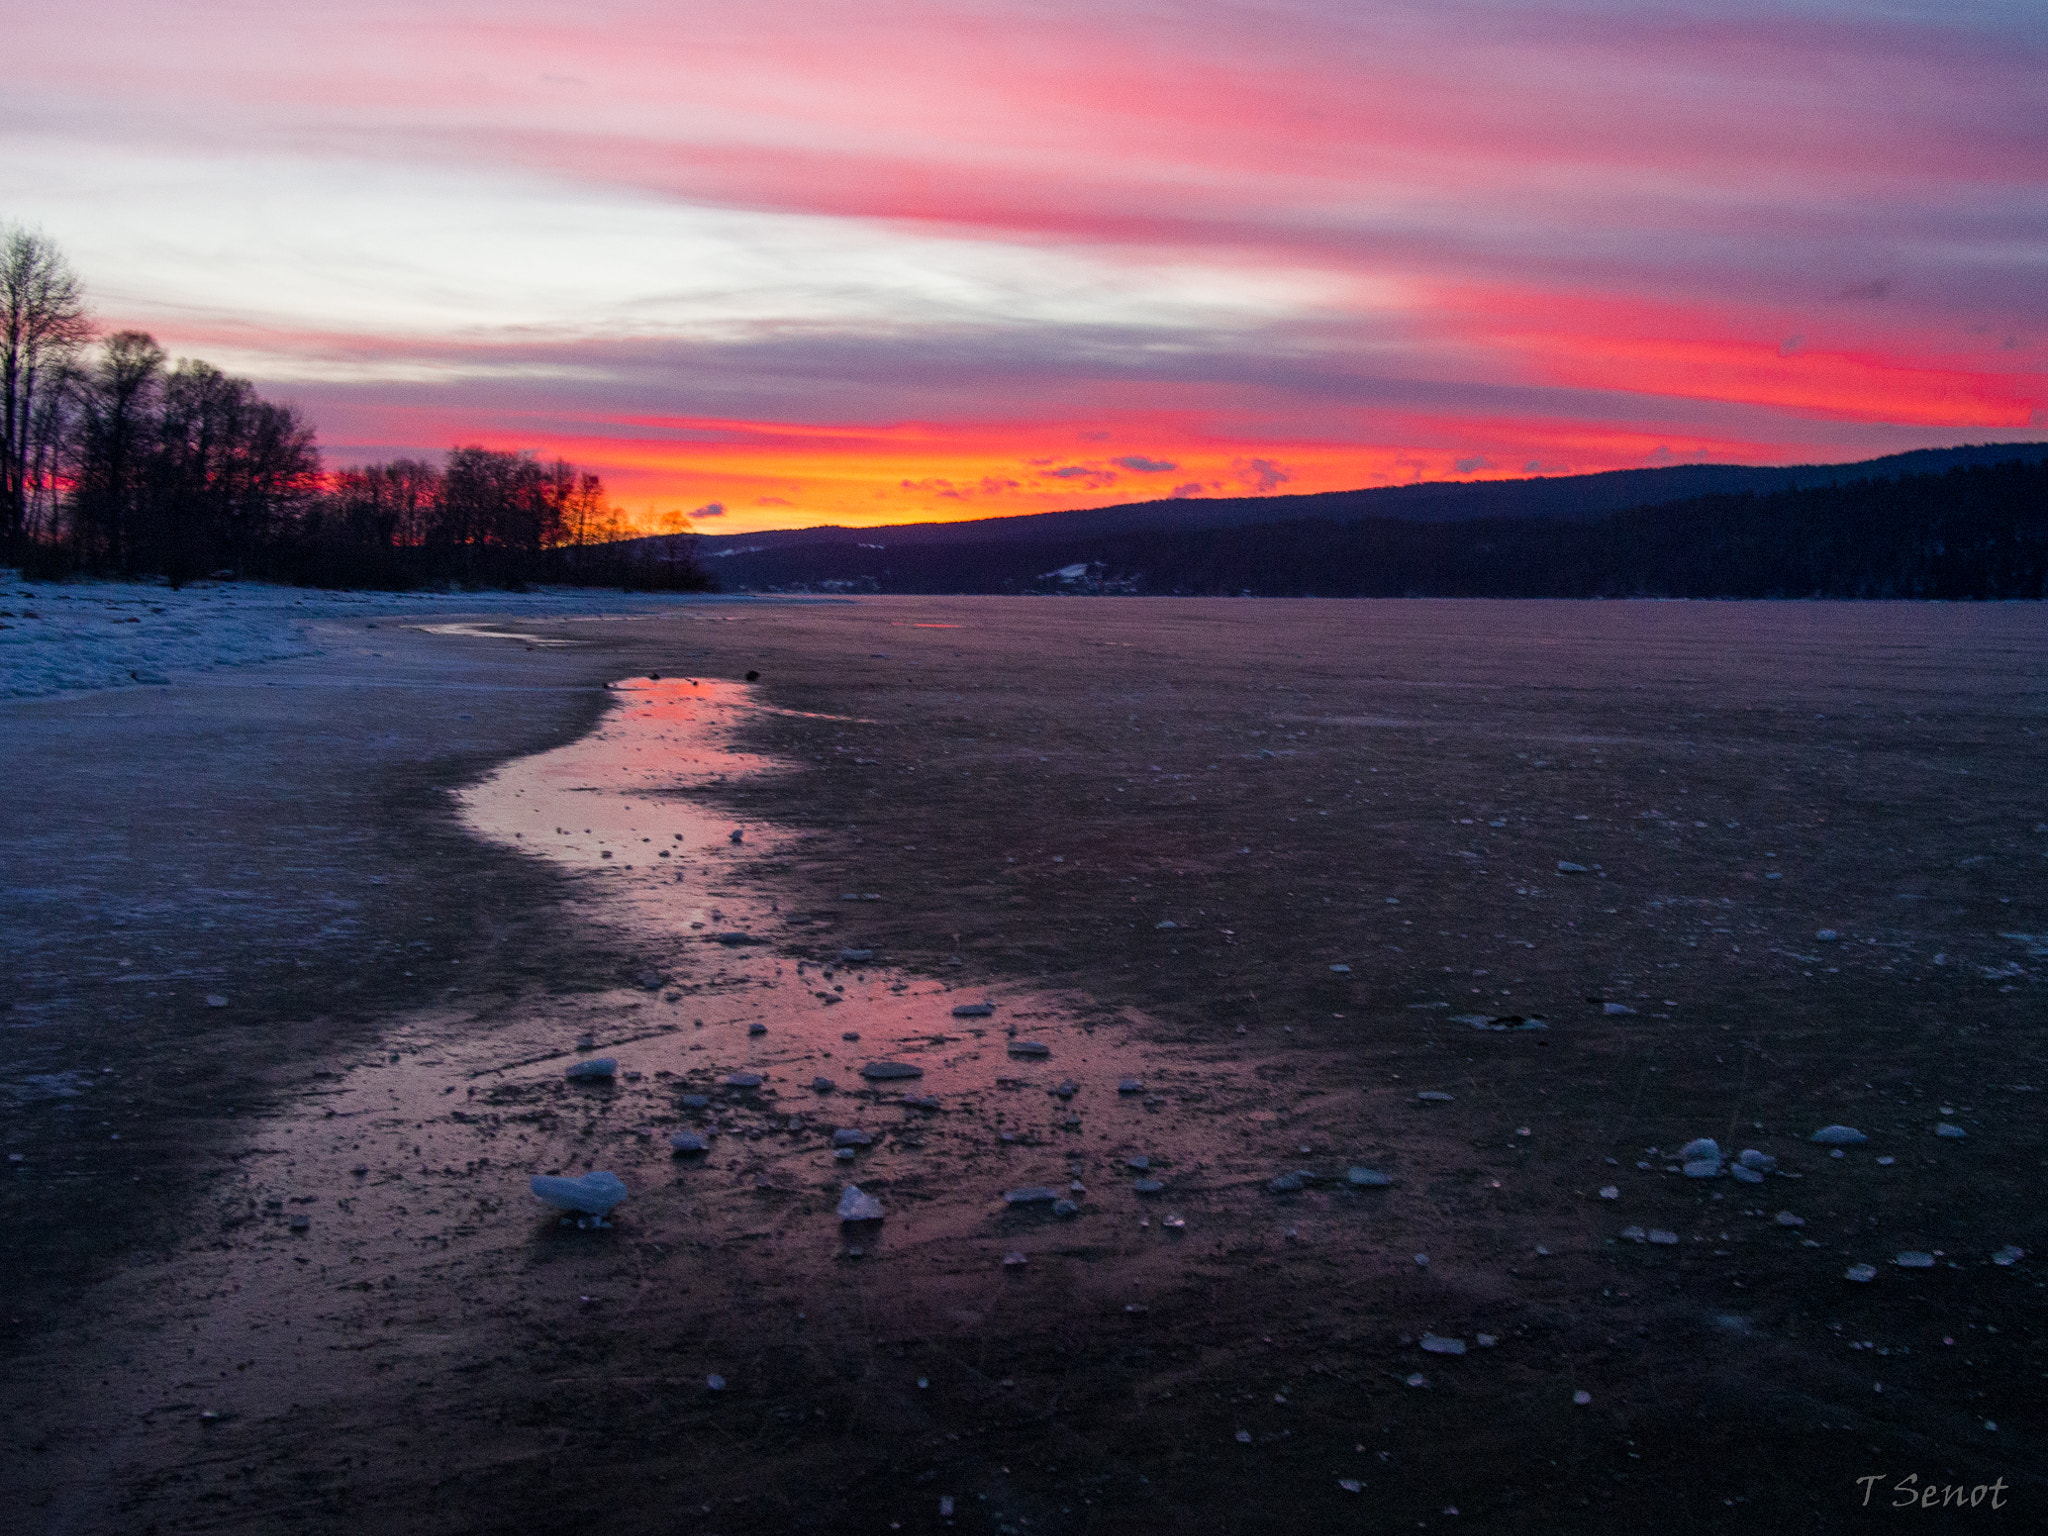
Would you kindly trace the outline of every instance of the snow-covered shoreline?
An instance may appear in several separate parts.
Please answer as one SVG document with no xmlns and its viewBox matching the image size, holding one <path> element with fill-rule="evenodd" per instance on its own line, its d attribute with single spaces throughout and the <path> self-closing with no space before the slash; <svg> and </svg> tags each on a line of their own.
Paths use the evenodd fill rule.
<svg viewBox="0 0 2048 1536">
<path fill-rule="evenodd" d="M 402 593 L 305 589 L 250 582 L 195 582 L 175 591 L 161 582 L 24 582 L 16 572 L 0 570 L 0 698 L 44 697 L 68 692 L 168 683 L 172 675 L 315 655 L 322 648 L 308 632 L 312 625 L 330 621 L 399 622 L 470 615 L 493 617 L 646 613 L 705 598 L 664 593 L 634 594 L 583 588 L 539 588 L 524 592 Z"/>
</svg>

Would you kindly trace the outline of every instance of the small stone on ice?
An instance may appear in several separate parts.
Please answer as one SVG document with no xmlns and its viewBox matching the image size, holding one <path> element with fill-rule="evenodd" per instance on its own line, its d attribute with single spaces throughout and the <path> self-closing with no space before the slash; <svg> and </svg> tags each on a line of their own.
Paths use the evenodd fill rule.
<svg viewBox="0 0 2048 1536">
<path fill-rule="evenodd" d="M 1949 1122 L 1943 1122 L 1936 1125 L 1935 1132 L 1937 1136 L 1948 1138 L 1964 1138 L 1968 1133 L 1960 1126 Z"/>
<path fill-rule="evenodd" d="M 1653 1244 L 1670 1246 L 1678 1244 L 1680 1240 L 1677 1233 L 1661 1229 L 1650 1229 L 1647 1234 L 1648 1241 Z"/>
<path fill-rule="evenodd" d="M 1149 1156 L 1140 1155 L 1126 1160 L 1126 1166 L 1135 1171 L 1144 1172 L 1150 1170 L 1150 1161 Z"/>
<path fill-rule="evenodd" d="M 1164 1186 L 1161 1181 L 1147 1177 L 1136 1180 L 1133 1185 L 1134 1193 L 1143 1196 L 1157 1195 L 1163 1191 Z"/>
<path fill-rule="evenodd" d="M 1027 1255 L 1019 1251 L 1013 1251 L 1005 1254 L 1002 1262 L 1005 1268 L 1016 1268 L 1025 1266 L 1028 1262 Z"/>
<path fill-rule="evenodd" d="M 965 1018 L 974 1017 L 986 1017 L 992 1015 L 994 1008 L 992 1004 L 985 1001 L 958 1005 L 951 1010 L 953 1017 Z"/>
<path fill-rule="evenodd" d="M 1738 1165 L 1762 1173 L 1774 1171 L 1777 1165 L 1776 1159 L 1755 1149 L 1745 1149 L 1739 1155 L 1737 1161 Z"/>
<path fill-rule="evenodd" d="M 1250 1444 L 1253 1438 L 1250 1432 L 1245 1430 L 1240 1430 L 1236 1432 L 1235 1438 L 1238 1443 L 1245 1444 Z"/>
<path fill-rule="evenodd" d="M 538 1175 L 530 1180 L 530 1189 L 536 1197 L 558 1209 L 576 1211 L 603 1216 L 627 1196 L 628 1190 L 623 1181 L 610 1171 L 594 1171 L 578 1178 Z"/>
<path fill-rule="evenodd" d="M 1620 1235 L 1623 1239 L 1639 1243 L 1646 1241 L 1647 1235 L 1644 1229 L 1638 1225 L 1632 1225 L 1622 1230 Z"/>
<path fill-rule="evenodd" d="M 1789 1211 L 1779 1211 L 1774 1218 L 1777 1225 L 1789 1228 L 1805 1226 L 1805 1219 Z"/>
<path fill-rule="evenodd" d="M 1056 1189 L 1045 1186 L 1028 1186 L 1006 1191 L 1003 1198 L 1007 1204 L 1018 1205 L 1056 1202 L 1061 1197 Z"/>
<path fill-rule="evenodd" d="M 1498 1342 L 1497 1337 L 1490 1334 L 1482 1333 L 1476 1335 L 1476 1343 L 1483 1348 L 1494 1348 Z"/>
<path fill-rule="evenodd" d="M 1392 1181 L 1389 1176 L 1377 1170 L 1361 1167 L 1354 1167 L 1347 1170 L 1346 1177 L 1347 1183 L 1353 1187 L 1383 1187 L 1390 1186 Z"/>
<path fill-rule="evenodd" d="M 1407 1377 L 1405 1384 L 1411 1388 L 1427 1388 L 1430 1384 L 1428 1378 L 1420 1373 L 1415 1373 Z"/>
<path fill-rule="evenodd" d="M 860 962 L 872 959 L 874 953 L 872 949 L 860 948 L 847 948 L 841 950 L 838 957 L 841 962 Z"/>
<path fill-rule="evenodd" d="M 1121 1094 L 1135 1094 L 1144 1092 L 1144 1085 L 1141 1080 L 1129 1077 L 1119 1079 L 1117 1091 Z"/>
<path fill-rule="evenodd" d="M 1363 1484 L 1357 1479 L 1338 1479 L 1338 1486 L 1344 1491 L 1354 1494 L 1361 1492 Z"/>
<path fill-rule="evenodd" d="M 1419 1102 L 1453 1102 L 1453 1095 L 1447 1092 L 1428 1090 L 1419 1092 L 1416 1096 Z"/>
<path fill-rule="evenodd" d="M 1344 964 L 1331 964 L 1330 971 L 1337 974 L 1349 974 L 1351 970 L 1351 966 Z"/>
<path fill-rule="evenodd" d="M 880 1061 L 867 1064 L 861 1070 L 861 1075 L 871 1080 L 885 1080 L 919 1078 L 923 1076 L 923 1069 L 909 1064 L 890 1061 Z"/>
<path fill-rule="evenodd" d="M 836 1210 L 837 1217 L 844 1223 L 881 1220 L 884 1216 L 883 1206 L 878 1198 L 865 1194 L 856 1186 L 845 1186 Z"/>
<path fill-rule="evenodd" d="M 1052 1209 L 1055 1216 L 1064 1217 L 1070 1217 L 1078 1213 L 1079 1207 L 1077 1203 L 1071 1199 L 1063 1198 L 1054 1202 Z"/>
<path fill-rule="evenodd" d="M 766 1035 L 767 1031 L 767 1026 L 762 1023 L 757 1022 L 750 1024 L 748 1032 L 750 1036 Z"/>
<path fill-rule="evenodd" d="M 205 997 L 206 1006 L 213 1008 L 223 1008 L 228 1006 L 228 1000 L 225 996 L 217 994 L 210 994 Z"/>
<path fill-rule="evenodd" d="M 2011 1265 L 2025 1256 L 2025 1251 L 2017 1246 L 2009 1246 L 1996 1252 L 1992 1256 L 1992 1262 L 2002 1267 Z"/>
<path fill-rule="evenodd" d="M 709 1374 L 706 1379 L 706 1384 L 709 1390 L 716 1392 L 725 1390 L 726 1385 L 725 1379 L 719 1374 Z"/>
<path fill-rule="evenodd" d="M 1935 1257 L 1930 1253 L 1918 1251 L 1905 1251 L 1897 1254 L 1894 1262 L 1901 1268 L 1932 1268 L 1935 1264 Z"/>
<path fill-rule="evenodd" d="M 1616 1002 L 1605 1002 L 1603 1006 L 1603 1014 L 1607 1016 L 1623 1016 L 1636 1014 L 1636 1010 L 1628 1005 Z"/>
<path fill-rule="evenodd" d="M 617 1070 L 617 1062 L 615 1058 L 601 1057 L 576 1063 L 566 1069 L 565 1076 L 573 1080 L 602 1080 L 614 1078 Z"/>
<path fill-rule="evenodd" d="M 1681 1163 L 1702 1160 L 1712 1160 L 1718 1163 L 1723 1156 L 1716 1141 L 1710 1138 L 1699 1138 L 1688 1143 L 1679 1149 L 1676 1155 Z"/>
<path fill-rule="evenodd" d="M 1590 1404 L 1592 1400 L 1590 1392 L 1582 1389 L 1574 1392 L 1573 1399 L 1574 1405 L 1585 1406 Z"/>
<path fill-rule="evenodd" d="M 691 1131 L 681 1131 L 670 1136 L 670 1144 L 674 1155 L 685 1155 L 708 1152 L 710 1145 L 709 1141 L 701 1135 Z"/>
<path fill-rule="evenodd" d="M 1846 1270 L 1844 1278 L 1856 1283 L 1866 1283 L 1874 1279 L 1877 1272 L 1874 1266 L 1867 1264 L 1857 1264 Z"/>
<path fill-rule="evenodd" d="M 1682 1164 L 1682 1172 L 1685 1177 L 1699 1179 L 1708 1179 L 1718 1177 L 1722 1170 L 1722 1163 L 1717 1159 L 1696 1159 Z"/>
<path fill-rule="evenodd" d="M 832 1143 L 835 1148 L 846 1148 L 872 1145 L 872 1135 L 857 1128 L 838 1128 L 833 1132 Z"/>
<path fill-rule="evenodd" d="M 1601 1187 L 1599 1194 L 1601 1198 L 1611 1200 L 1619 1199 L 1620 1193 L 1618 1186 L 1609 1185 Z"/>
<path fill-rule="evenodd" d="M 1025 1040 L 1009 1041 L 1007 1048 L 1010 1054 L 1019 1056 L 1046 1057 L 1050 1055 L 1050 1048 L 1041 1042 Z"/>
<path fill-rule="evenodd" d="M 1840 1124 L 1831 1124 L 1816 1131 L 1810 1139 L 1813 1143 L 1834 1146 L 1860 1144 L 1867 1141 L 1868 1137 L 1859 1130 Z"/>
<path fill-rule="evenodd" d="M 1555 863 L 1558 873 L 1582 873 L 1587 872 L 1586 866 L 1570 861 L 1560 860 Z"/>
<path fill-rule="evenodd" d="M 1418 1253 L 1414 1255 L 1414 1262 L 1419 1267 L 1428 1267 L 1430 1261 L 1427 1253 Z"/>
<path fill-rule="evenodd" d="M 725 1080 L 725 1085 L 730 1088 L 745 1090 L 761 1087 L 762 1078 L 759 1074 L 744 1072 L 730 1074 Z"/>
<path fill-rule="evenodd" d="M 1449 1355 L 1464 1355 L 1466 1351 L 1465 1341 L 1461 1339 L 1441 1336 L 1426 1332 L 1421 1336 L 1420 1347 L 1426 1352 Z"/>
<path fill-rule="evenodd" d="M 814 1078 L 811 1086 L 814 1092 L 821 1094 L 832 1092 L 835 1087 L 833 1080 L 827 1077 L 819 1076 Z"/>
</svg>

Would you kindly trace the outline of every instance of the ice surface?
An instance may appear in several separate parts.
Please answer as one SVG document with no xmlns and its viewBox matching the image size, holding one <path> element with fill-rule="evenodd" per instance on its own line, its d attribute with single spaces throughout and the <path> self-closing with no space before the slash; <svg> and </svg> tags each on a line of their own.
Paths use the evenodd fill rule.
<svg viewBox="0 0 2048 1536">
<path fill-rule="evenodd" d="M 168 683 L 174 674 L 317 655 L 331 642 L 308 634 L 311 625 L 346 621 L 354 630 L 372 622 L 386 629 L 426 616 L 456 612 L 538 616 L 674 606 L 677 600 L 582 589 L 547 589 L 522 593 L 409 594 L 302 589 L 251 582 L 198 582 L 175 591 L 165 585 L 127 582 L 23 582 L 11 571 L 0 574 L 0 697 L 33 697 L 74 691 Z"/>
</svg>

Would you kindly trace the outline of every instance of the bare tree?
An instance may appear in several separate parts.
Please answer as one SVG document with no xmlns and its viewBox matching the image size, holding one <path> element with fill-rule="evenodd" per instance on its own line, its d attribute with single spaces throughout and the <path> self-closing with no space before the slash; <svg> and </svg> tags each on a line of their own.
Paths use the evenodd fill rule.
<svg viewBox="0 0 2048 1536">
<path fill-rule="evenodd" d="M 39 232 L 15 226 L 0 226 L 0 547 L 13 547 L 23 535 L 28 511 L 35 431 L 39 421 L 37 396 L 55 374 L 61 373 L 91 334 L 80 283 L 57 247 Z"/>
</svg>

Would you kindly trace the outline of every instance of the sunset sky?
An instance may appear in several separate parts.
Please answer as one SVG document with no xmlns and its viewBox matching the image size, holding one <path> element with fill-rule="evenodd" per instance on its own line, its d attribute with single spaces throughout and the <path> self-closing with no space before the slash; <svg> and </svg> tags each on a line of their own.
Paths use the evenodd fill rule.
<svg viewBox="0 0 2048 1536">
<path fill-rule="evenodd" d="M 1921 446 L 2048 437 L 2048 50 L 2040 0 L 1775 0 L 1144 3 L 1140 0 L 758 0 L 724 3 L 71 0 L 12 12 L 10 84 L 0 99 L 0 218 L 40 226 L 70 254 L 106 326 L 138 326 L 306 408 L 334 465 L 476 443 L 559 454 L 600 471 L 632 519 L 702 531 L 987 516 L 1144 499 L 1608 469 L 1688 460 L 1839 461 Z"/>
</svg>

